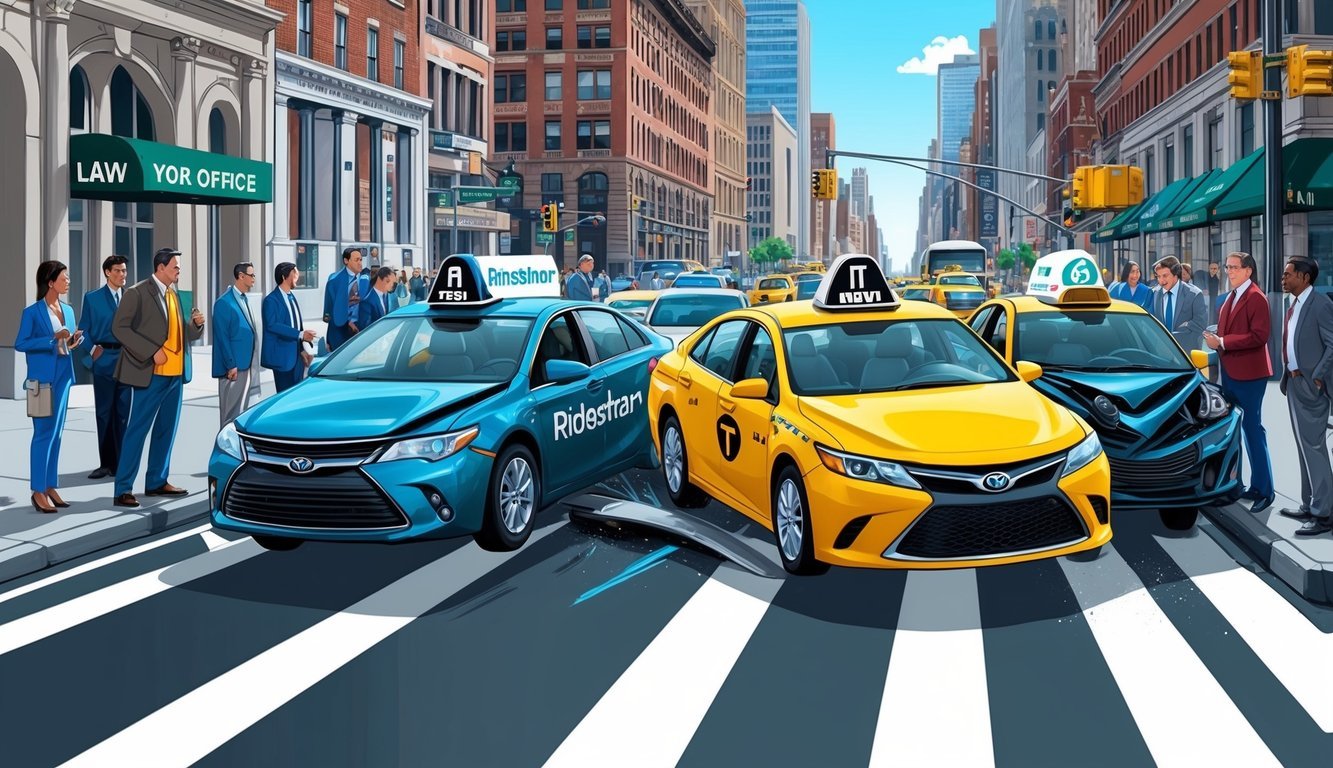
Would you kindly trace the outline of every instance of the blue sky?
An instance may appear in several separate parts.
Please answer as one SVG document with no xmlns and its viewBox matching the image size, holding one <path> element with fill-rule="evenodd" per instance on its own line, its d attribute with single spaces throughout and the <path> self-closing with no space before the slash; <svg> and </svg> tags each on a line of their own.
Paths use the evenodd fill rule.
<svg viewBox="0 0 1333 768">
<path fill-rule="evenodd" d="M 978 31 L 994 23 L 996 0 L 926 0 L 917 7 L 918 0 L 805 0 L 812 28 L 812 112 L 833 112 L 836 125 L 836 144 L 839 149 L 882 154 L 925 156 L 931 139 L 937 134 L 936 81 L 934 74 L 903 74 L 897 69 L 914 58 L 921 61 L 911 69 L 927 69 L 940 52 L 927 56 L 924 50 L 941 36 L 952 42 L 935 45 L 943 51 L 956 49 L 961 41 L 951 40 L 963 35 L 971 51 L 977 48 Z M 911 256 L 918 219 L 918 200 L 925 181 L 925 173 L 887 163 L 843 158 L 838 160 L 839 175 L 850 180 L 852 167 L 867 166 L 878 221 L 884 231 L 890 257 L 901 270 Z"/>
</svg>

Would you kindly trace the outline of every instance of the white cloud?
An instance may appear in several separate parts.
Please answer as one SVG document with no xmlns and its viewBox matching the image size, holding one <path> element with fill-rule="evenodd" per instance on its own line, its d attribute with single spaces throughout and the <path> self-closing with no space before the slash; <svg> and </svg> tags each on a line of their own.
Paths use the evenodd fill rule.
<svg viewBox="0 0 1333 768">
<path fill-rule="evenodd" d="M 913 58 L 897 67 L 897 72 L 901 74 L 913 74 L 936 75 L 940 64 L 953 62 L 955 55 L 972 54 L 976 53 L 970 46 L 966 36 L 962 35 L 950 38 L 941 35 L 936 37 L 922 50 L 923 56 Z"/>
</svg>

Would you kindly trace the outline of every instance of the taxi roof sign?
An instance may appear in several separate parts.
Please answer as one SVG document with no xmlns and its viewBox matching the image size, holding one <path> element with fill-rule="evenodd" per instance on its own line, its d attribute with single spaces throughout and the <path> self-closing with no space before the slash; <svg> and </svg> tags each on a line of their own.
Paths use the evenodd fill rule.
<svg viewBox="0 0 1333 768">
<path fill-rule="evenodd" d="M 428 303 L 435 307 L 480 307 L 489 305 L 506 298 L 559 296 L 559 272 L 550 256 L 538 255 L 506 256 L 477 256 L 461 253 L 448 256 L 441 265 L 428 297 Z"/>
<path fill-rule="evenodd" d="M 1065 304 L 1109 304 L 1110 300 L 1102 280 L 1100 271 L 1093 256 L 1082 250 L 1066 250 L 1052 253 L 1042 257 L 1034 264 L 1026 293 L 1052 303 Z"/>
<path fill-rule="evenodd" d="M 843 254 L 832 263 L 821 280 L 813 300 L 813 306 L 817 309 L 828 311 L 860 311 L 897 309 L 901 304 L 885 277 L 877 259 L 865 254 Z"/>
</svg>

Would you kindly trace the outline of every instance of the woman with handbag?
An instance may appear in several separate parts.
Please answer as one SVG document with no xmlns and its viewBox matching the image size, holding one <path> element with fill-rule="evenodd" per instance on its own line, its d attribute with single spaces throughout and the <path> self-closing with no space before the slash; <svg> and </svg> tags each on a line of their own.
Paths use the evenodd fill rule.
<svg viewBox="0 0 1333 768">
<path fill-rule="evenodd" d="M 39 265 L 36 276 L 36 302 L 23 310 L 15 349 L 26 353 L 28 412 L 33 419 L 34 429 L 30 453 L 31 502 L 39 512 L 54 513 L 58 507 L 68 507 L 57 491 L 59 454 L 70 389 L 75 376 L 70 351 L 82 342 L 82 330 L 76 330 L 74 310 L 60 298 L 69 292 L 70 278 L 66 266 L 58 261 L 45 261 Z"/>
</svg>

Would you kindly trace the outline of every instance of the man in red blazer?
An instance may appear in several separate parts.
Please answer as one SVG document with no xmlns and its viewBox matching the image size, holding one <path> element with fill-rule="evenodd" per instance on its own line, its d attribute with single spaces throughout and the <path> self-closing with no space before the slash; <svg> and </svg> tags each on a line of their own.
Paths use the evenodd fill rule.
<svg viewBox="0 0 1333 768">
<path fill-rule="evenodd" d="M 1220 310 L 1216 333 L 1205 332 L 1204 342 L 1219 353 L 1222 389 L 1243 411 L 1242 429 L 1245 440 L 1245 449 L 1251 469 L 1251 482 L 1242 497 L 1253 501 L 1250 511 L 1257 514 L 1272 505 L 1275 496 L 1270 462 L 1261 412 L 1264 395 L 1272 370 L 1268 346 L 1271 322 L 1266 295 L 1254 280 L 1258 270 L 1255 260 L 1249 253 L 1236 252 L 1227 255 L 1225 267 L 1230 289 Z"/>
</svg>

